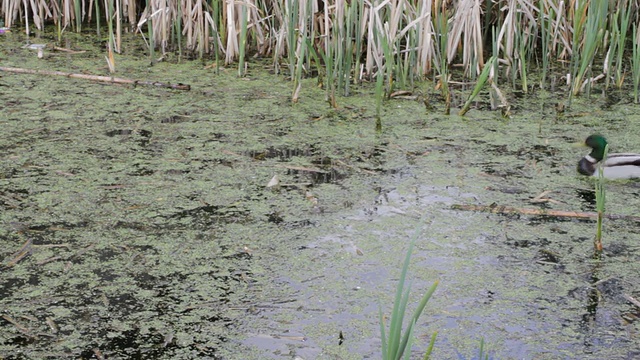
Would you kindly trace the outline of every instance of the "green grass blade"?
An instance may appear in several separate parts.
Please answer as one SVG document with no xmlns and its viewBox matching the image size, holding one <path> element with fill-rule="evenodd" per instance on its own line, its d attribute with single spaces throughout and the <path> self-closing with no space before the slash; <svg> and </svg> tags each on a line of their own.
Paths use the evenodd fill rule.
<svg viewBox="0 0 640 360">
<path fill-rule="evenodd" d="M 437 335 L 437 332 L 434 332 L 431 337 L 427 350 L 423 358 L 423 360 L 429 360 L 431 356 Z"/>
<path fill-rule="evenodd" d="M 463 107 L 459 112 L 459 115 L 462 116 L 467 112 L 471 104 L 474 99 L 480 92 L 482 88 L 486 83 L 488 81 L 491 70 L 496 59 L 493 55 L 486 63 L 479 77 L 475 87 L 471 94 L 465 103 Z"/>
</svg>

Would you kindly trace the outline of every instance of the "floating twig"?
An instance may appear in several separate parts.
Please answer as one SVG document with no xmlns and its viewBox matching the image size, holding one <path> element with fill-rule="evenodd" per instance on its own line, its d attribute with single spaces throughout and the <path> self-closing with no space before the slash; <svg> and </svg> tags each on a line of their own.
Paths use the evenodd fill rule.
<svg viewBox="0 0 640 360">
<path fill-rule="evenodd" d="M 91 75 L 72 73 L 57 71 L 38 70 L 30 69 L 6 67 L 0 67 L 0 71 L 28 74 L 47 75 L 62 76 L 66 77 L 97 81 L 110 83 L 123 84 L 153 86 L 175 89 L 176 90 L 190 90 L 190 85 L 180 84 L 182 83 L 174 84 L 151 81 L 136 80 L 107 76 Z"/>
<path fill-rule="evenodd" d="M 31 253 L 32 244 L 32 240 L 28 239 L 17 252 L 13 254 L 12 259 L 4 265 L 7 268 L 11 267 L 15 265 L 21 260 Z"/>
<path fill-rule="evenodd" d="M 623 294 L 623 297 L 628 301 L 636 306 L 640 308 L 640 301 L 639 301 L 631 296 L 627 294 Z"/>
<path fill-rule="evenodd" d="M 14 325 L 14 326 L 18 331 L 27 336 L 30 338 L 35 339 L 38 337 L 32 333 L 29 328 L 23 325 L 15 319 L 6 314 L 1 316 L 3 317 L 2 318 L 8 322 Z"/>
<path fill-rule="evenodd" d="M 63 52 L 71 54 L 82 54 L 86 52 L 87 51 L 81 50 L 83 51 L 72 50 L 65 48 L 54 46 L 53 47 L 54 50 Z"/>
<path fill-rule="evenodd" d="M 478 211 L 502 214 L 518 214 L 539 216 L 562 217 L 584 219 L 597 219 L 598 215 L 596 212 L 580 212 L 543 209 L 534 209 L 520 208 L 498 205 L 474 205 L 455 204 L 450 207 L 454 210 L 474 211 Z M 640 216 L 619 215 L 611 214 L 603 214 L 608 219 L 616 220 L 620 219 L 640 222 Z"/>
</svg>

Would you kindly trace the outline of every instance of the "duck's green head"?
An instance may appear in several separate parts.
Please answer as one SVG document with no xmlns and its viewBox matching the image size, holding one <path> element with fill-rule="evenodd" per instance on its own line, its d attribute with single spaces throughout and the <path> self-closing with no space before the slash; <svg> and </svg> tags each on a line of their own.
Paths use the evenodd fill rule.
<svg viewBox="0 0 640 360">
<path fill-rule="evenodd" d="M 587 137 L 585 141 L 585 145 L 593 149 L 589 155 L 597 161 L 601 161 L 603 159 L 606 146 L 607 146 L 607 141 L 602 135 L 594 134 Z"/>
</svg>

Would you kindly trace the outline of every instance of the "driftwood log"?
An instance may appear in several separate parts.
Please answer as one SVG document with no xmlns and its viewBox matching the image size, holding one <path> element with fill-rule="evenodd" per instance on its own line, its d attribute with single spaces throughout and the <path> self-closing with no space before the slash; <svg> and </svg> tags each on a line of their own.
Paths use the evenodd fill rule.
<svg viewBox="0 0 640 360">
<path fill-rule="evenodd" d="M 121 84 L 127 84 L 137 86 L 137 85 L 154 86 L 179 90 L 190 90 L 190 85 L 180 84 L 174 84 L 150 81 L 136 80 L 107 76 L 89 75 L 56 71 L 38 70 L 20 68 L 4 67 L 0 67 L 0 71 L 28 74 L 61 76 L 103 82 Z"/>
<path fill-rule="evenodd" d="M 584 219 L 597 219 L 599 213 L 593 212 L 583 212 L 567 211 L 543 209 L 535 209 L 519 208 L 497 205 L 474 205 L 455 204 L 450 207 L 454 210 L 477 211 L 501 214 L 517 214 L 537 216 L 562 217 Z M 640 216 L 633 216 L 609 214 L 603 214 L 605 218 L 614 220 L 617 219 L 622 219 L 640 222 Z"/>
</svg>

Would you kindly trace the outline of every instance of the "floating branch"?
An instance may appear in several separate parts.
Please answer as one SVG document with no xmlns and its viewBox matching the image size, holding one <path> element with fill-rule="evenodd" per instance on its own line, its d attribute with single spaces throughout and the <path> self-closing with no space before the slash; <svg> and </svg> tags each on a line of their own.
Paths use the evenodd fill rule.
<svg viewBox="0 0 640 360">
<path fill-rule="evenodd" d="M 180 84 L 174 84 L 150 81 L 135 80 L 106 76 L 90 75 L 71 73 L 56 71 L 39 70 L 5 67 L 0 67 L 0 71 L 29 74 L 48 75 L 62 76 L 81 79 L 105 82 L 109 83 L 137 85 L 154 86 L 179 90 L 190 90 L 190 85 Z"/>
<path fill-rule="evenodd" d="M 31 239 L 28 239 L 17 252 L 12 255 L 12 259 L 3 265 L 4 268 L 8 268 L 13 266 L 15 265 L 21 260 L 27 256 L 31 253 L 32 246 L 32 242 Z"/>
<path fill-rule="evenodd" d="M 626 300 L 630 302 L 636 306 L 640 308 L 640 301 L 639 301 L 636 299 L 627 294 L 623 294 L 623 296 Z"/>
<path fill-rule="evenodd" d="M 454 210 L 478 211 L 502 214 L 518 214 L 539 216 L 562 217 L 584 219 L 597 219 L 598 215 L 596 212 L 579 212 L 555 210 L 518 208 L 498 205 L 470 205 L 455 204 L 450 207 Z M 618 219 L 622 219 L 640 222 L 640 216 L 633 216 L 609 214 L 603 214 L 606 218 L 614 220 Z"/>
</svg>

